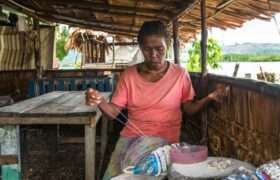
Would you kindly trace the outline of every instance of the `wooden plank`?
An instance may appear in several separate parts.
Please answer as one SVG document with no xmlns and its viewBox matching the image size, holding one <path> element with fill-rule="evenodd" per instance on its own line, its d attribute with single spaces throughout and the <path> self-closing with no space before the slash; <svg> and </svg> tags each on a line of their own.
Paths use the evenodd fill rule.
<svg viewBox="0 0 280 180">
<path fill-rule="evenodd" d="M 18 156 L 16 155 L 0 155 L 0 165 L 4 165 L 17 164 L 18 162 Z"/>
<path fill-rule="evenodd" d="M 223 76 L 219 75 L 209 74 L 208 75 L 209 80 L 213 80 L 217 82 L 228 84 L 234 86 L 240 87 L 244 89 L 251 90 L 258 92 L 262 94 L 267 95 L 274 97 L 280 97 L 280 85 L 266 82 L 262 81 L 252 80 L 253 79 L 236 78 Z"/>
<path fill-rule="evenodd" d="M 83 144 L 85 142 L 85 138 L 83 137 L 60 137 L 59 143 L 64 144 Z"/>
<path fill-rule="evenodd" d="M 85 96 L 84 92 L 78 91 L 70 91 L 72 92 L 67 92 L 57 98 L 47 102 L 28 111 L 25 111 L 24 114 L 35 114 L 39 115 L 42 114 L 42 116 L 48 116 L 48 114 L 72 114 L 82 112 L 95 112 L 95 108 L 90 107 L 85 105 Z M 77 110 L 79 111 L 74 111 L 75 108 L 79 109 Z"/>
<path fill-rule="evenodd" d="M 52 99 L 58 98 L 67 92 L 60 92 L 56 91 L 56 92 L 49 93 L 38 97 L 33 98 L 8 106 L 7 106 L 0 108 L 0 116 L 6 116 L 10 115 L 11 116 L 21 114 L 32 109 L 36 107 L 44 104 L 48 102 L 54 100 Z"/>
<path fill-rule="evenodd" d="M 91 128 L 89 125 L 85 125 L 85 180 L 95 180 L 95 156 L 96 148 L 95 150 L 96 144 L 95 140 L 96 134 L 96 130 L 95 128 Z"/>
<path fill-rule="evenodd" d="M 41 96 L 24 101 L 13 105 L 0 108 L 0 117 L 18 116 L 19 117 L 63 117 L 80 116 L 95 115 L 98 107 L 93 107 L 85 105 L 85 92 L 81 91 L 59 92 L 55 91 Z M 109 99 L 110 93 L 103 93 L 105 99 Z"/>
<path fill-rule="evenodd" d="M 90 124 L 88 117 L 74 116 L 66 116 L 64 115 L 60 117 L 57 116 L 53 117 L 44 117 L 44 118 L 40 116 L 38 117 L 0 117 L 0 125 L 23 125 L 42 124 Z"/>
</svg>

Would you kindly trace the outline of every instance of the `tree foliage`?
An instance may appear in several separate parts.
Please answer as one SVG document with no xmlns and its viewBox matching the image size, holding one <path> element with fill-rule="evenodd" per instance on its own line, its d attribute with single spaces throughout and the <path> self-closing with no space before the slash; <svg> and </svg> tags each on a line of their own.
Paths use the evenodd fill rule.
<svg viewBox="0 0 280 180">
<path fill-rule="evenodd" d="M 271 62 L 276 61 L 274 62 L 280 61 L 280 55 L 274 54 L 243 54 L 231 53 L 227 53 L 229 54 L 224 54 L 223 59 L 223 61 L 228 62 Z"/>
<path fill-rule="evenodd" d="M 69 31 L 68 27 L 62 27 L 61 29 L 57 29 L 56 34 L 57 39 L 56 40 L 56 57 L 59 58 L 60 62 L 67 54 L 67 52 L 65 48 L 65 43 L 66 45 L 68 34 L 69 36 Z"/>
<path fill-rule="evenodd" d="M 207 63 L 211 68 L 216 69 L 219 67 L 218 61 L 220 61 L 223 59 L 221 46 L 218 43 L 218 41 L 212 38 L 209 38 L 207 44 Z M 197 40 L 193 42 L 192 47 L 188 50 L 189 58 L 187 62 L 187 68 L 189 71 L 196 72 L 201 72 L 201 58 L 200 45 L 200 41 Z"/>
</svg>

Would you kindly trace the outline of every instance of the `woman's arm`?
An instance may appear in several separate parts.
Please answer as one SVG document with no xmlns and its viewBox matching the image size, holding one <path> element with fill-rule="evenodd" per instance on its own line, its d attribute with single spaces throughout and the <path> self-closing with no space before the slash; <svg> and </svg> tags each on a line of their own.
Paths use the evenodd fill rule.
<svg viewBox="0 0 280 180">
<path fill-rule="evenodd" d="M 183 104 L 183 111 L 187 113 L 188 115 L 192 115 L 196 113 L 202 109 L 204 107 L 210 102 L 213 100 L 207 96 L 207 97 L 204 98 L 200 100 L 196 100 L 188 101 Z"/>
<path fill-rule="evenodd" d="M 112 103 L 108 103 L 104 98 L 101 93 L 98 92 L 98 91 L 91 88 L 89 88 L 86 93 L 86 104 L 90 106 L 98 106 L 102 112 L 109 116 L 111 119 L 115 119 L 118 115 L 122 109 L 122 108 Z"/>
<path fill-rule="evenodd" d="M 225 87 L 227 88 L 218 88 L 207 96 L 199 100 L 194 100 L 185 102 L 183 105 L 183 111 L 187 113 L 188 115 L 192 115 L 198 112 L 199 111 L 208 104 L 212 101 L 221 102 L 221 98 L 225 96 L 229 90 L 229 87 Z"/>
</svg>

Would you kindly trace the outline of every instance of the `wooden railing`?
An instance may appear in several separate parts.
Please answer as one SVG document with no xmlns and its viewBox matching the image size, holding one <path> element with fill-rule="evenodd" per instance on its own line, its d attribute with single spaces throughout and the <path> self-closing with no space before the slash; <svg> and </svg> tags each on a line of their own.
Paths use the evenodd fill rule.
<svg viewBox="0 0 280 180">
<path fill-rule="evenodd" d="M 81 70 L 50 70 L 44 71 L 41 79 L 36 79 L 36 70 L 30 70 L 8 71 L 0 71 L 0 84 L 1 82 L 0 91 L 0 95 L 11 95 L 16 101 L 21 100 L 55 90 L 65 91 L 74 90 L 84 90 L 89 87 L 95 88 L 101 91 L 111 91 L 115 85 L 115 79 L 117 79 L 119 75 L 122 71 L 121 69 L 113 70 L 115 69 L 90 69 L 88 70 L 85 69 Z"/>
<path fill-rule="evenodd" d="M 208 143 L 211 154 L 215 155 L 231 157 L 251 162 L 256 165 L 266 162 L 270 160 L 279 158 L 280 150 L 280 87 L 279 85 L 246 79 L 239 79 L 228 77 L 213 75 L 208 75 L 208 92 L 212 91 L 216 85 L 229 86 L 230 90 L 229 95 L 223 99 L 222 104 L 212 104 L 207 108 L 208 130 Z M 187 136 L 192 143 L 196 143 L 201 132 L 201 117 L 199 114 L 194 117 L 187 117 L 183 133 L 183 135 Z M 201 88 L 199 83 L 201 78 L 196 74 L 192 75 L 195 88 L 199 91 Z"/>
</svg>

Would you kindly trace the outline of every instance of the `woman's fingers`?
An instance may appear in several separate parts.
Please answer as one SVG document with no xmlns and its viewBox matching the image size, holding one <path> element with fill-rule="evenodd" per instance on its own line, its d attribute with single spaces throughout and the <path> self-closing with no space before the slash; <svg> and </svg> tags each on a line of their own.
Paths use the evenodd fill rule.
<svg viewBox="0 0 280 180">
<path fill-rule="evenodd" d="M 98 91 L 91 88 L 89 88 L 86 92 L 86 104 L 91 106 L 95 106 L 101 103 L 102 99 L 102 96 Z"/>
</svg>

